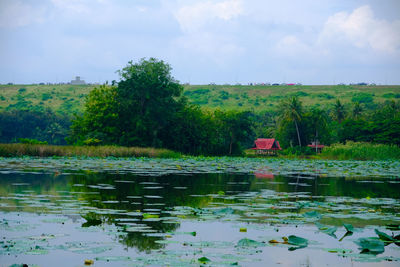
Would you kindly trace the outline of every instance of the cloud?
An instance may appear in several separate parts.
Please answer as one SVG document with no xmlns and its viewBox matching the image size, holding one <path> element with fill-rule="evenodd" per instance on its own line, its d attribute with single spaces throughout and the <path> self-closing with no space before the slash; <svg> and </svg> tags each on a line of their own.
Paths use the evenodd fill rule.
<svg viewBox="0 0 400 267">
<path fill-rule="evenodd" d="M 26 3 L 19 1 L 0 1 L 0 28 L 15 28 L 27 26 L 31 24 L 44 22 L 45 18 L 46 8 L 36 5 L 30 5 Z"/>
<path fill-rule="evenodd" d="M 175 17 L 179 23 L 181 28 L 185 32 L 193 32 L 199 30 L 210 22 L 216 19 L 221 20 L 228 21 L 242 14 L 243 12 L 242 4 L 241 0 L 228 0 L 217 2 L 213 1 L 199 2 L 192 5 L 186 5 L 179 8 L 175 13 Z"/>
<path fill-rule="evenodd" d="M 319 38 L 319 43 L 325 45 L 329 43 L 338 43 L 342 42 L 349 43 L 358 48 L 371 48 L 374 50 L 379 52 L 390 53 L 398 52 L 400 47 L 400 20 L 395 20 L 391 22 L 386 20 L 377 19 L 369 5 L 357 8 L 350 15 L 346 12 L 339 12 L 328 18 L 326 22 Z"/>
</svg>

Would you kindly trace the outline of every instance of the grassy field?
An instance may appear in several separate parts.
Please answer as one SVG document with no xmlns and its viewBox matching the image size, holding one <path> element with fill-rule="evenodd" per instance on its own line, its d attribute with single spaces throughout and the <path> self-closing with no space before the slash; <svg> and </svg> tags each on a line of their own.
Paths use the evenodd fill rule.
<svg viewBox="0 0 400 267">
<path fill-rule="evenodd" d="M 185 85 L 184 95 L 188 97 L 191 102 L 206 108 L 212 109 L 219 108 L 227 110 L 252 110 L 257 111 L 274 109 L 284 97 L 297 95 L 306 106 L 313 105 L 328 106 L 334 103 L 338 97 L 342 102 L 346 104 L 357 101 L 366 105 L 377 103 L 381 103 L 388 100 L 400 100 L 400 85 L 390 86 L 327 85 L 313 86 L 306 85 L 278 86 L 270 86 L 258 85 L 254 86 L 240 85 Z M 70 114 L 81 111 L 86 97 L 95 85 L 0 85 L 0 111 L 16 109 L 24 109 L 44 111 L 47 107 L 59 113 Z"/>
</svg>

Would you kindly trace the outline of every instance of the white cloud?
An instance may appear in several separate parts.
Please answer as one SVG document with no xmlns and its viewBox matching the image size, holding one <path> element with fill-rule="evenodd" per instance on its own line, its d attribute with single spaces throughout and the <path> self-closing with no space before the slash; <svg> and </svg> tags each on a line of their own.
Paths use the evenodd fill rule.
<svg viewBox="0 0 400 267">
<path fill-rule="evenodd" d="M 181 28 L 185 32 L 191 32 L 200 30 L 204 26 L 215 19 L 223 20 L 228 21 L 242 14 L 243 12 L 242 4 L 241 0 L 228 0 L 220 2 L 208 1 L 204 1 L 196 3 L 192 5 L 187 5 L 180 8 L 174 13 L 175 17 L 179 23 Z"/>
<path fill-rule="evenodd" d="M 27 26 L 34 23 L 40 23 L 44 21 L 45 17 L 46 9 L 42 7 L 38 6 L 34 6 L 24 3 L 20 1 L 0 1 L 0 28 L 15 28 Z"/>
<path fill-rule="evenodd" d="M 390 53 L 399 51 L 400 47 L 400 20 L 390 21 L 378 19 L 374 16 L 372 9 L 367 5 L 356 9 L 351 13 L 343 12 L 337 13 L 330 17 L 325 24 L 322 32 L 319 38 L 319 43 L 325 45 L 331 43 L 349 42 L 356 47 L 361 48 L 371 48 L 376 51 Z"/>
</svg>

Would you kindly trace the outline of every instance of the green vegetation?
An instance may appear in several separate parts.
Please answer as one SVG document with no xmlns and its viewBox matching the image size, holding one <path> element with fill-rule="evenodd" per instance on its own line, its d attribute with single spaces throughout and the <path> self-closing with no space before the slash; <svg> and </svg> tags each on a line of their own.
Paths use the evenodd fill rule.
<svg viewBox="0 0 400 267">
<path fill-rule="evenodd" d="M 51 144 L 64 145 L 66 144 L 65 138 L 68 136 L 69 128 L 71 124 L 70 118 L 67 116 L 55 114 L 51 110 L 47 110 L 44 112 L 21 110 L 14 110 L 12 111 L 0 112 L 0 143 L 14 143 L 22 138 L 26 139 L 39 140 L 42 142 L 47 142 Z"/>
<path fill-rule="evenodd" d="M 208 109 L 237 110 L 251 110 L 257 113 L 267 110 L 275 110 L 279 104 L 279 100 L 292 96 L 298 96 L 306 106 L 311 106 L 330 107 L 335 103 L 336 99 L 340 99 L 343 104 L 349 107 L 355 102 L 359 102 L 365 104 L 370 104 L 372 108 L 388 100 L 396 100 L 400 98 L 400 86 L 375 85 L 371 86 L 347 85 L 293 85 L 289 86 L 249 85 L 184 85 L 183 94 L 191 103 L 200 105 L 204 108 Z M 42 111 L 48 108 L 58 114 L 70 114 L 82 112 L 84 107 L 85 99 L 96 86 L 94 85 L 0 85 L 0 111 L 8 111 L 17 109 L 21 109 L 34 111 Z M 258 106 L 254 104 L 258 102 Z"/>
<path fill-rule="evenodd" d="M 305 147 L 313 141 L 328 145 L 350 141 L 377 144 L 400 145 L 400 86 L 364 86 L 360 85 L 316 86 L 288 85 L 284 86 L 243 85 L 180 85 L 171 75 L 171 66 L 151 57 L 149 60 L 143 59 L 136 63 L 131 62 L 119 72 L 121 80 L 111 86 L 71 85 L 15 85 L 0 86 L 0 143 L 15 143 L 20 137 L 58 145 L 70 144 L 95 146 L 114 145 L 130 147 L 147 147 L 164 148 L 190 155 L 242 155 L 244 149 L 251 147 L 255 138 L 278 138 L 285 155 L 306 155 L 313 153 Z"/>
<path fill-rule="evenodd" d="M 184 88 L 170 75 L 171 67 L 162 61 L 152 58 L 148 60 L 143 59 L 137 63 L 129 62 L 127 66 L 120 71 L 121 79 L 117 86 L 101 86 L 91 91 L 85 104 L 84 113 L 73 121 L 71 136 L 67 139 L 70 143 L 81 145 L 90 143 L 95 139 L 97 144 L 108 145 L 134 146 L 167 148 L 187 154 L 224 155 L 236 155 L 241 154 L 243 148 L 250 145 L 254 139 L 249 112 L 225 112 L 218 110 L 211 112 L 203 111 L 198 107 L 189 103 L 182 93 Z"/>
<path fill-rule="evenodd" d="M 0 144 L 0 157 L 12 157 L 29 156 L 42 157 L 63 156 L 70 157 L 74 156 L 85 157 L 139 157 L 172 158 L 176 158 L 182 156 L 178 153 L 170 150 L 164 149 L 133 147 L 103 146 L 58 146 L 50 145 L 28 144 Z"/>
<path fill-rule="evenodd" d="M 325 148 L 320 156 L 320 157 L 325 158 L 344 160 L 354 159 L 359 160 L 379 160 L 396 159 L 400 159 L 400 149 L 397 145 L 393 145 L 375 144 L 359 142 L 348 142 L 345 144 L 335 144 Z"/>
</svg>

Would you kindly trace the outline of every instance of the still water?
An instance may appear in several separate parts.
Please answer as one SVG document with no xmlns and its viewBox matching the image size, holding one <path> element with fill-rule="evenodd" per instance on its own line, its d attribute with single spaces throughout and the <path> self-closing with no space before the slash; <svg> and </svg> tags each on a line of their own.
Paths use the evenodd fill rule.
<svg viewBox="0 0 400 267">
<path fill-rule="evenodd" d="M 394 239 L 400 232 L 400 180 L 380 178 L 333 178 L 297 173 L 275 176 L 271 174 L 250 175 L 228 174 L 210 174 L 147 176 L 109 173 L 54 174 L 12 173 L 3 172 L 0 176 L 0 267 L 23 263 L 32 266 L 85 266 L 85 262 L 94 266 L 198 266 L 203 264 L 214 266 L 400 266 L 400 247 L 394 242 L 387 242 L 382 246 L 377 233 L 382 232 Z M 369 250 L 361 247 L 360 242 L 364 238 L 375 240 Z"/>
</svg>

